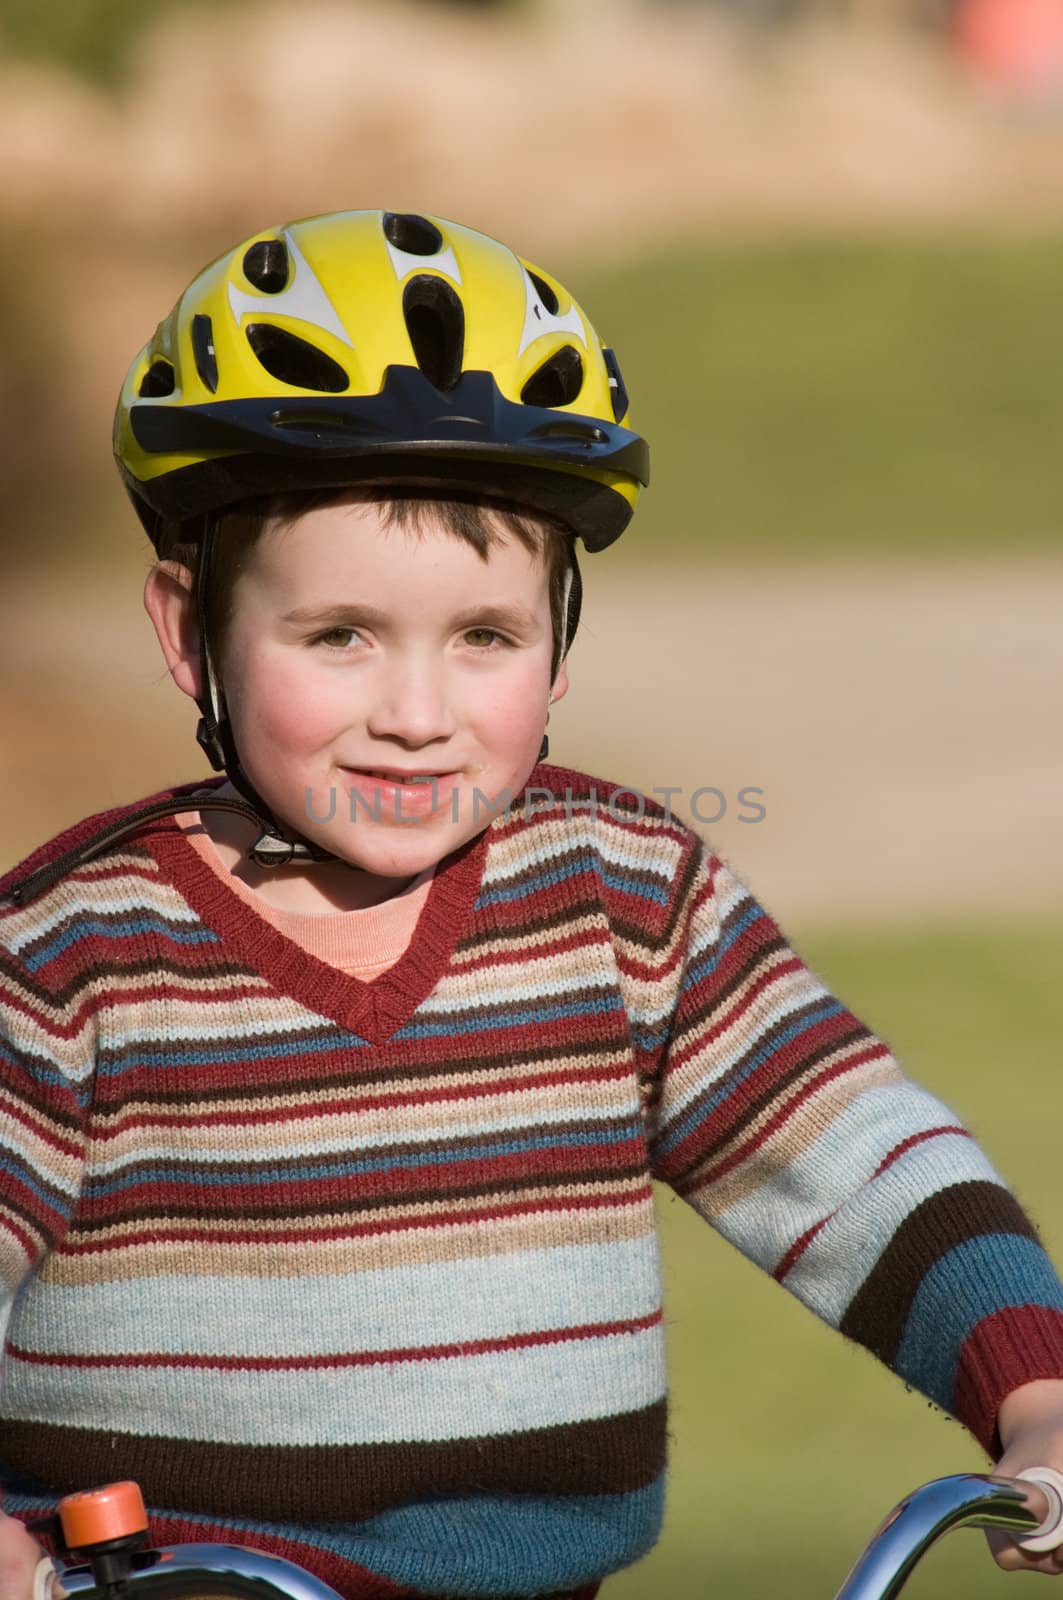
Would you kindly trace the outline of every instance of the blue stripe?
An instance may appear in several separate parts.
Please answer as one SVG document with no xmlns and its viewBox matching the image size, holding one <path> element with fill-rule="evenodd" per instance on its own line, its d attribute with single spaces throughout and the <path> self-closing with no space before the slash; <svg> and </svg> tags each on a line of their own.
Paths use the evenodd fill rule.
<svg viewBox="0 0 1063 1600">
<path fill-rule="evenodd" d="M 82 1108 L 90 1102 L 92 1094 L 92 1079 L 90 1074 L 82 1082 L 73 1082 L 67 1074 L 29 1054 L 8 1054 L 2 1047 L 4 1041 L 0 1041 L 0 1062 L 13 1066 L 18 1071 L 20 1087 L 27 1076 L 37 1083 L 65 1088 Z"/>
<path fill-rule="evenodd" d="M 114 1194 L 146 1182 L 182 1183 L 194 1187 L 252 1185 L 266 1185 L 311 1180 L 315 1181 L 429 1166 L 441 1167 L 479 1159 L 487 1159 L 539 1150 L 592 1146 L 607 1147 L 620 1145 L 639 1135 L 639 1124 L 633 1120 L 619 1129 L 585 1128 L 570 1132 L 558 1132 L 471 1146 L 455 1151 L 426 1147 L 423 1151 L 307 1166 L 274 1163 L 266 1168 L 254 1167 L 218 1172 L 207 1165 L 194 1169 L 139 1165 L 130 1172 L 87 1180 L 83 1192 L 94 1197 Z"/>
<path fill-rule="evenodd" d="M 529 1005 L 470 1018 L 459 1023 L 453 1020 L 412 1022 L 396 1032 L 394 1039 L 409 1040 L 451 1036 L 455 1038 L 489 1031 L 546 1023 L 572 1017 L 605 1016 L 624 1013 L 620 996 L 615 992 L 593 1001 L 583 999 L 543 1006 Z"/>
<path fill-rule="evenodd" d="M 803 1019 L 780 1031 L 772 1031 L 771 1036 L 754 1054 L 741 1070 L 728 1073 L 722 1085 L 703 1103 L 693 1107 L 673 1124 L 657 1143 L 657 1158 L 666 1155 L 692 1131 L 713 1114 L 760 1065 L 783 1046 L 796 1039 L 823 1020 L 848 1010 L 845 1006 L 831 998 L 823 1002 Z"/>
<path fill-rule="evenodd" d="M 253 1058 L 256 1063 L 284 1060 L 324 1052 L 331 1053 L 344 1048 L 365 1048 L 367 1042 L 356 1035 L 337 1030 L 313 1035 L 309 1039 L 269 1041 L 269 1035 L 257 1034 L 243 1045 L 236 1041 L 215 1046 L 206 1043 L 181 1051 L 148 1050 L 117 1061 L 101 1056 L 97 1069 L 100 1077 L 116 1077 L 139 1068 L 188 1067 L 245 1062 Z"/>
<path fill-rule="evenodd" d="M 482 890 L 477 900 L 476 910 L 493 905 L 509 903 L 524 899 L 556 886 L 571 878 L 587 873 L 594 875 L 606 886 L 661 905 L 668 904 L 669 890 L 667 886 L 657 887 L 645 884 L 617 871 L 610 871 L 599 859 L 582 856 L 574 861 L 541 873 L 518 885 L 502 885 Z"/>
<path fill-rule="evenodd" d="M 646 1487 L 620 1494 L 552 1496 L 472 1494 L 433 1498 L 426 1503 L 396 1507 L 357 1523 L 298 1524 L 226 1517 L 148 1507 L 149 1519 L 182 1521 L 192 1527 L 219 1527 L 234 1534 L 233 1543 L 253 1543 L 255 1536 L 271 1536 L 340 1558 L 409 1589 L 485 1597 L 515 1593 L 538 1594 L 584 1585 L 633 1563 L 652 1548 L 660 1535 L 664 1508 L 664 1473 Z M 29 1482 L 10 1477 L 0 1467 L 0 1481 L 6 1485 L 4 1508 L 10 1513 L 37 1515 L 52 1511 L 60 1495 L 29 1491 Z"/>
<path fill-rule="evenodd" d="M 58 1200 L 53 1190 L 45 1188 L 32 1171 L 0 1148 L 0 1171 L 14 1176 L 21 1185 L 44 1201 L 51 1211 L 64 1217 L 69 1216 L 73 1201 L 72 1197 L 64 1201 Z"/>
<path fill-rule="evenodd" d="M 963 1345 L 981 1320 L 1004 1308 L 1030 1305 L 1063 1312 L 1063 1285 L 1042 1246 L 1024 1236 L 989 1232 L 958 1245 L 937 1260 L 924 1277 L 911 1305 L 894 1366 L 899 1374 L 946 1410 L 952 1411 L 957 1368 Z"/>
<path fill-rule="evenodd" d="M 632 1020 L 632 1040 L 638 1050 L 648 1052 L 659 1049 L 670 1036 L 674 1024 L 674 1020 L 669 1020 L 657 1028 L 636 1025 Z"/>
<path fill-rule="evenodd" d="M 49 961 L 85 938 L 96 935 L 108 939 L 137 938 L 147 934 L 155 934 L 172 943 L 183 945 L 206 945 L 220 942 L 218 935 L 200 923 L 194 928 L 178 931 L 158 917 L 147 916 L 130 921 L 114 923 L 85 919 L 66 929 L 47 944 L 33 954 L 25 957 L 27 969 L 34 972 Z"/>
<path fill-rule="evenodd" d="M 745 912 L 739 915 L 715 943 L 710 951 L 701 957 L 686 970 L 680 990 L 680 1000 L 692 988 L 705 978 L 714 976 L 721 957 L 728 952 L 750 926 L 767 914 L 756 901 L 751 901 Z"/>
</svg>

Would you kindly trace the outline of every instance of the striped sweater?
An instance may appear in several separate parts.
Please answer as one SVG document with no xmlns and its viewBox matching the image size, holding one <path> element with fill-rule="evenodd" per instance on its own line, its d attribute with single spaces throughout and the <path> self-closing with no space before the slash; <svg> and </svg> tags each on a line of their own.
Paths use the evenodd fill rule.
<svg viewBox="0 0 1063 1600">
<path fill-rule="evenodd" d="M 527 796 L 439 864 L 409 949 L 371 984 L 325 965 L 254 913 L 200 858 L 170 817 L 143 825 L 21 908 L 0 899 L 0 1304 L 10 1312 L 0 1377 L 0 1461 L 8 1511 L 27 1516 L 73 1488 L 131 1476 L 143 1485 L 156 1541 L 221 1538 L 257 1544 L 301 1562 L 347 1596 L 593 1594 L 597 1580 L 647 1552 L 660 1531 L 665 1462 L 666 1376 L 651 1178 L 661 1179 L 792 1294 L 965 1424 L 996 1457 L 995 1410 L 1015 1386 L 1063 1373 L 1063 1289 L 1025 1214 L 952 1111 L 904 1076 L 888 1048 L 831 995 L 730 868 L 690 828 L 654 804 L 581 773 L 541 764 Z M 123 813 L 111 811 L 70 829 L 0 881 L 3 888 Z"/>
</svg>

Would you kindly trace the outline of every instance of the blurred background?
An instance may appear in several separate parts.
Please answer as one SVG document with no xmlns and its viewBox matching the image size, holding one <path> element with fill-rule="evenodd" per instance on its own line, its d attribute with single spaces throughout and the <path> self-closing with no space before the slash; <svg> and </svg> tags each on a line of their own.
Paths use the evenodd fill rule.
<svg viewBox="0 0 1063 1600">
<path fill-rule="evenodd" d="M 151 555 L 109 460 L 110 414 L 127 365 L 198 268 L 251 231 L 327 209 L 422 210 L 492 232 L 563 279 L 619 353 L 637 425 L 652 441 L 654 481 L 621 545 L 585 562 L 585 619 L 572 659 L 572 691 L 551 717 L 552 758 L 649 790 L 672 788 L 674 807 L 716 842 L 826 980 L 973 1129 L 1063 1259 L 1055 1117 L 1059 1114 L 1063 853 L 1059 848 L 1063 457 L 1056 438 L 1063 321 L 1063 0 L 302 0 L 298 7 L 238 0 L 0 0 L 0 433 L 4 484 L 0 648 L 4 726 L 0 869 L 80 817 L 204 774 L 190 705 L 169 681 L 139 598 Z M 673 1477 L 666 1537 L 648 1561 L 607 1585 L 607 1595 L 829 1595 L 888 1508 L 919 1480 L 987 1465 L 970 1436 L 814 1319 L 662 1192 L 673 1381 Z M 933 1553 L 910 1592 L 990 1595 L 1006 1582 L 975 1533 Z"/>
</svg>

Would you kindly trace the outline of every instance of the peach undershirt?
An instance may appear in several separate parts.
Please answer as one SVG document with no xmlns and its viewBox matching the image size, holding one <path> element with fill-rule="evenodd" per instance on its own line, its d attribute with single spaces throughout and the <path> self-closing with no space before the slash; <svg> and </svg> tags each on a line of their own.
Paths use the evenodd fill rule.
<svg viewBox="0 0 1063 1600">
<path fill-rule="evenodd" d="M 295 913 L 272 906 L 228 870 L 202 823 L 198 810 L 179 813 L 173 818 L 202 860 L 225 882 L 228 888 L 278 931 L 321 961 L 363 981 L 370 981 L 393 966 L 407 949 L 422 908 L 430 890 L 434 867 L 427 868 L 401 894 L 370 908 L 328 913 Z"/>
</svg>

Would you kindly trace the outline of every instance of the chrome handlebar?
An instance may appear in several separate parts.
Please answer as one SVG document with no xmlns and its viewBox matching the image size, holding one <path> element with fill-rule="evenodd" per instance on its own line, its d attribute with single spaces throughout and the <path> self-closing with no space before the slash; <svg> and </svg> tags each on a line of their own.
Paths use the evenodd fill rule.
<svg viewBox="0 0 1063 1600">
<path fill-rule="evenodd" d="M 1030 1505 L 1046 1500 L 1034 1482 L 977 1474 L 961 1474 L 934 1480 L 916 1489 L 898 1504 L 879 1527 L 849 1573 L 834 1600 L 894 1600 L 919 1561 L 940 1537 L 958 1527 L 998 1528 L 1016 1534 L 1030 1534 L 1042 1521 Z"/>
<path fill-rule="evenodd" d="M 1030 1536 L 1043 1519 L 1031 1506 L 1053 1504 L 1034 1482 L 975 1474 L 962 1474 L 934 1480 L 914 1490 L 887 1516 L 849 1573 L 834 1600 L 894 1600 L 920 1559 L 941 1536 L 958 1527 L 996 1528 Z M 215 1544 L 188 1544 L 135 1554 L 122 1594 L 133 1600 L 200 1594 L 209 1590 L 239 1600 L 342 1600 L 335 1590 L 292 1562 L 247 1548 Z M 61 1569 L 58 1580 L 69 1595 L 88 1600 L 106 1600 L 108 1590 L 98 1586 L 88 1565 Z"/>
<path fill-rule="evenodd" d="M 133 1557 L 132 1569 L 121 1593 L 130 1600 L 149 1600 L 153 1594 L 167 1600 L 184 1595 L 201 1595 L 212 1592 L 239 1600 L 343 1600 L 334 1589 L 294 1563 L 253 1549 L 225 1544 L 184 1544 L 140 1553 Z M 60 1586 L 71 1596 L 81 1596 L 85 1600 L 104 1600 L 109 1591 L 98 1586 L 90 1566 L 75 1566 L 61 1569 L 58 1575 Z"/>
</svg>

